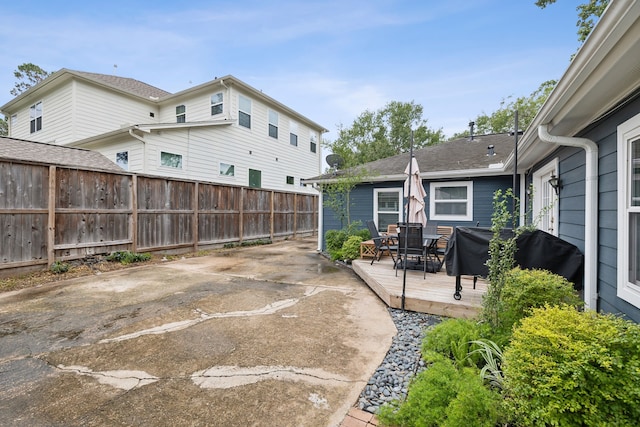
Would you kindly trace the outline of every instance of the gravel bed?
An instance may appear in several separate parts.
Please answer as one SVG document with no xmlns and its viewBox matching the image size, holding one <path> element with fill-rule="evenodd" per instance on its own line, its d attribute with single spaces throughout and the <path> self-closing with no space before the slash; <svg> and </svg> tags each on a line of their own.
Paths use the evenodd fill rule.
<svg viewBox="0 0 640 427">
<path fill-rule="evenodd" d="M 381 364 L 369 380 L 359 397 L 357 406 L 362 410 L 372 413 L 376 413 L 379 407 L 396 399 L 400 400 L 406 397 L 407 392 L 411 378 L 417 373 L 424 368 L 424 363 L 421 358 L 421 343 L 427 330 L 432 326 L 441 322 L 441 317 L 433 315 L 388 308 L 398 332 L 392 341 L 390 348 Z"/>
</svg>

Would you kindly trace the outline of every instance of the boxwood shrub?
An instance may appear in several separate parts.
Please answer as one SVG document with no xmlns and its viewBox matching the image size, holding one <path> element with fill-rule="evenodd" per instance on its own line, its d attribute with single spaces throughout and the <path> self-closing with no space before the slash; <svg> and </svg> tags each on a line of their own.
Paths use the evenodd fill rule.
<svg viewBox="0 0 640 427">
<path fill-rule="evenodd" d="M 602 426 L 606 425 L 625 426 L 636 426 L 640 417 L 640 325 L 609 315 L 591 311 L 581 312 L 570 305 L 535 308 L 514 330 L 511 343 L 504 351 L 503 369 L 505 381 L 506 403 L 509 412 L 515 416 L 514 424 L 525 426 Z"/>
</svg>

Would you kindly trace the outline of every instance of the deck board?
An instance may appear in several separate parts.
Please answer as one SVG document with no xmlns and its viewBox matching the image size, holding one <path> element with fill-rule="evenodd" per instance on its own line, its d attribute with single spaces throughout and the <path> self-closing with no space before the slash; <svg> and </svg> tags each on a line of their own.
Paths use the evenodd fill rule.
<svg viewBox="0 0 640 427">
<path fill-rule="evenodd" d="M 407 310 L 457 318 L 472 318 L 478 316 L 482 303 L 482 298 L 487 288 L 486 280 L 478 279 L 475 291 L 473 287 L 473 277 L 462 276 L 462 300 L 455 300 L 453 296 L 455 289 L 455 277 L 447 276 L 443 269 L 437 273 L 427 273 L 424 279 L 422 271 L 412 270 L 407 270 L 406 277 L 404 307 Z M 394 270 L 392 261 L 390 257 L 384 257 L 379 261 L 374 261 L 373 266 L 370 259 L 358 259 L 353 261 L 352 266 L 354 271 L 379 297 L 384 303 L 393 308 L 402 308 L 402 292 L 404 271 L 400 270 Z"/>
</svg>

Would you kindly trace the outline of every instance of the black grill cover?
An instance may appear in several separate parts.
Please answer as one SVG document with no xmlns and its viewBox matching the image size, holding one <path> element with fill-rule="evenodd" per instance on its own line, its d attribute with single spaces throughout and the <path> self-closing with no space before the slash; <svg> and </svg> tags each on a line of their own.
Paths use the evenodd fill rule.
<svg viewBox="0 0 640 427">
<path fill-rule="evenodd" d="M 515 256 L 516 264 L 524 269 L 543 269 L 562 276 L 574 284 L 575 289 L 582 290 L 584 256 L 576 246 L 541 230 L 537 230 L 530 232 L 524 232 L 516 241 L 517 249 Z M 484 277 L 488 277 L 488 269 L 487 265 L 489 242 L 493 235 L 491 229 L 472 227 L 456 227 L 447 245 L 445 256 L 446 271 L 449 276 L 472 275 Z M 505 230 L 500 234 L 503 239 L 511 238 L 514 233 L 510 230 Z"/>
</svg>

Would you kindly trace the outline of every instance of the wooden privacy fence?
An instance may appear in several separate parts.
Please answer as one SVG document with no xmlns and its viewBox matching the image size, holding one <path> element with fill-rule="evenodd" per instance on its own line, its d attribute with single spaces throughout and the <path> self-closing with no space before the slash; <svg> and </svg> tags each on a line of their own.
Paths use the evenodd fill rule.
<svg viewBox="0 0 640 427">
<path fill-rule="evenodd" d="M 181 250 L 185 251 L 242 241 L 291 237 L 316 234 L 318 216 L 316 195 L 294 193 L 152 176 L 71 168 L 41 164 L 0 161 L 0 270 L 27 267 L 85 257 L 91 255 L 127 250 L 138 252 Z"/>
</svg>

